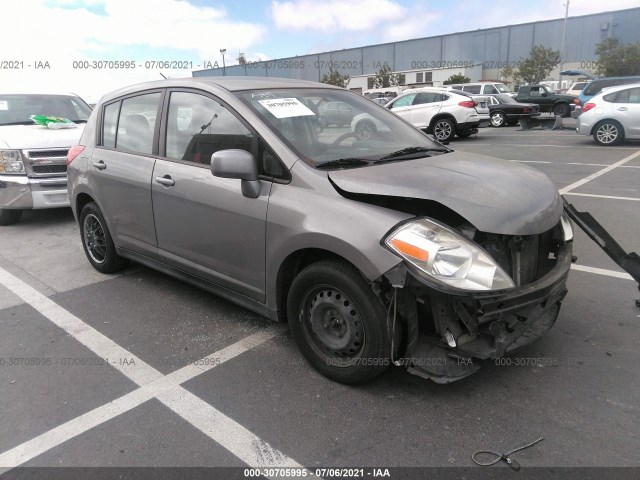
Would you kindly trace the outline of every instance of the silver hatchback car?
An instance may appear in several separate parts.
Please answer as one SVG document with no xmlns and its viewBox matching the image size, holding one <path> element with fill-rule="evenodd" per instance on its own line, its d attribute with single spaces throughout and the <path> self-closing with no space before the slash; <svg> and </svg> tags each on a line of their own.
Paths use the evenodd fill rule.
<svg viewBox="0 0 640 480">
<path fill-rule="evenodd" d="M 478 359 L 497 358 L 540 337 L 551 328 L 557 318 L 572 257 L 572 232 L 562 199 L 553 183 L 539 170 L 493 158 L 451 151 L 382 107 L 354 93 L 319 83 L 274 78 L 224 77 L 167 80 L 128 87 L 106 95 L 94 109 L 79 144 L 68 153 L 69 196 L 88 260 L 99 272 L 110 273 L 124 267 L 129 258 L 205 289 L 276 321 L 288 321 L 294 340 L 309 363 L 324 375 L 339 382 L 352 383 L 372 379 L 391 364 L 404 365 L 412 373 L 441 382 L 455 381 L 478 370 Z M 318 104 L 338 101 L 386 126 L 368 139 L 360 139 L 348 128 L 319 128 Z"/>
</svg>

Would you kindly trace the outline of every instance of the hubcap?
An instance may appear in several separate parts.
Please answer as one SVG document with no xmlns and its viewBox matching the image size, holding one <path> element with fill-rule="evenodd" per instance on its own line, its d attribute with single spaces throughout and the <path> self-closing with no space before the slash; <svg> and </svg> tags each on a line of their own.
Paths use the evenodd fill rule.
<svg viewBox="0 0 640 480">
<path fill-rule="evenodd" d="M 493 126 L 501 126 L 504 122 L 504 120 L 500 114 L 493 114 L 491 118 L 491 122 Z"/>
<path fill-rule="evenodd" d="M 357 309 L 346 295 L 333 287 L 324 286 L 314 289 L 307 297 L 307 316 L 304 322 L 305 329 L 310 330 L 310 337 L 316 347 L 333 357 L 350 358 L 358 355 L 363 348 L 364 340 L 364 333 L 363 322 Z"/>
<path fill-rule="evenodd" d="M 611 124 L 604 124 L 598 128 L 596 135 L 599 141 L 603 143 L 610 143 L 615 141 L 618 135 L 618 130 L 616 126 Z"/>
<path fill-rule="evenodd" d="M 450 138 L 452 130 L 451 125 L 447 122 L 439 122 L 435 124 L 434 132 L 435 136 L 440 140 Z"/>
<path fill-rule="evenodd" d="M 86 251 L 94 262 L 100 264 L 104 262 L 106 258 L 106 242 L 104 230 L 98 218 L 94 214 L 90 214 L 85 217 L 83 225 L 83 235 Z"/>
<path fill-rule="evenodd" d="M 371 138 L 373 131 L 372 127 L 369 124 L 366 123 L 358 125 L 357 130 L 357 137 L 360 139 L 367 139 Z"/>
</svg>

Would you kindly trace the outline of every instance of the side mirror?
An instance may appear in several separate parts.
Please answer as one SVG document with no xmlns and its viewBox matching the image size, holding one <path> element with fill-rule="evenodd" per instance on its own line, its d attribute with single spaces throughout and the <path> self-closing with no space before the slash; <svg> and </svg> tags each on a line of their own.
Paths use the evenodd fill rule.
<svg viewBox="0 0 640 480">
<path fill-rule="evenodd" d="M 213 175 L 217 177 L 226 178 L 240 179 L 242 194 L 249 198 L 258 198 L 261 188 L 261 183 L 258 177 L 257 163 L 252 154 L 244 150 L 238 149 L 229 149 L 216 152 L 212 155 L 211 162 L 211 170 Z"/>
</svg>

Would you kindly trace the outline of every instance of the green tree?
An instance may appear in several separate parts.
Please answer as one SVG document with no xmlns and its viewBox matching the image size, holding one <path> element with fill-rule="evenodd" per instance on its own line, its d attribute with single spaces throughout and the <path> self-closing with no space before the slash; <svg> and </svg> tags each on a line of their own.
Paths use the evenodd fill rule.
<svg viewBox="0 0 640 480">
<path fill-rule="evenodd" d="M 392 72 L 390 67 L 385 63 L 375 75 L 373 83 L 373 88 L 387 88 L 393 86 L 398 86 L 401 82 L 401 76 Z"/>
<path fill-rule="evenodd" d="M 598 56 L 596 73 L 601 76 L 623 76 L 640 75 L 640 44 L 624 44 L 619 38 L 613 37 L 609 37 L 596 45 L 595 54 Z"/>
<path fill-rule="evenodd" d="M 339 71 L 330 68 L 329 73 L 324 75 L 321 80 L 321 84 L 322 83 L 328 84 L 344 88 L 346 88 L 348 84 L 350 79 L 349 75 L 343 75 L 339 73 Z"/>
<path fill-rule="evenodd" d="M 443 82 L 444 85 L 459 84 L 469 83 L 471 79 L 461 73 L 451 75 L 448 79 Z"/>
<path fill-rule="evenodd" d="M 507 66 L 503 68 L 500 72 L 500 77 L 505 79 L 508 83 L 512 83 L 515 85 L 519 85 L 521 82 L 520 72 L 512 67 Z"/>
<path fill-rule="evenodd" d="M 561 56 L 559 51 L 541 46 L 534 46 L 531 51 L 529 56 L 526 60 L 522 61 L 518 72 L 523 81 L 529 84 L 536 84 L 545 79 L 548 75 L 560 62 Z"/>
<path fill-rule="evenodd" d="M 236 60 L 237 60 L 239 65 L 246 65 L 247 63 L 247 61 L 244 53 L 239 53 L 239 55 Z"/>
</svg>

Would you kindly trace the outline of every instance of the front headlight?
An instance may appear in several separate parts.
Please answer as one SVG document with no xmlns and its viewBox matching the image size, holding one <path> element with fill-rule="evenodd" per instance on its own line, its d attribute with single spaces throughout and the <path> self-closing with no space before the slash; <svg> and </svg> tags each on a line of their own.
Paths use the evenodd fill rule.
<svg viewBox="0 0 640 480">
<path fill-rule="evenodd" d="M 0 150 L 0 174 L 24 174 L 25 170 L 21 150 Z"/>
<path fill-rule="evenodd" d="M 449 228 L 432 220 L 420 219 L 405 224 L 393 231 L 384 241 L 387 246 L 405 260 L 418 268 L 419 272 L 430 279 L 459 289 L 488 291 L 515 288 L 514 282 L 494 260 L 491 256 L 480 247 Z"/>
<path fill-rule="evenodd" d="M 564 242 L 568 242 L 573 240 L 573 231 L 571 223 L 569 218 L 566 212 L 563 212 L 561 216 L 561 224 L 563 235 Z"/>
</svg>

